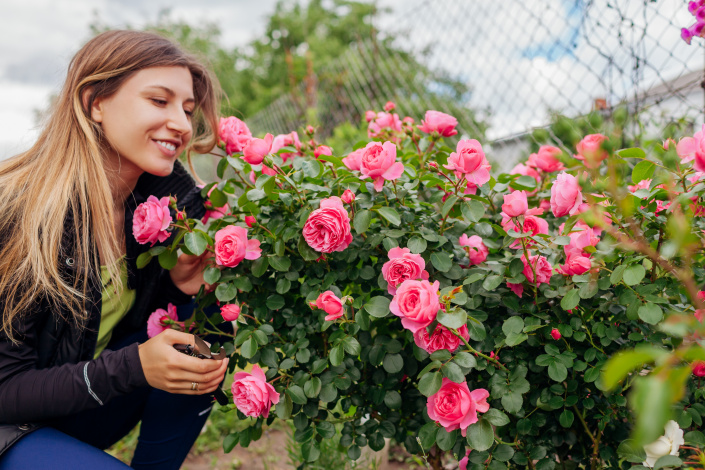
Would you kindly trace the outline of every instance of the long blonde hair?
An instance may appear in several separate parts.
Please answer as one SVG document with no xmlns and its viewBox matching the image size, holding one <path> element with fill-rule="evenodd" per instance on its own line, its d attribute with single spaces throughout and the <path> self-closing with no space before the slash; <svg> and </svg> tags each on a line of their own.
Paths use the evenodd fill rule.
<svg viewBox="0 0 705 470">
<path fill-rule="evenodd" d="M 194 137 L 187 152 L 207 153 L 217 142 L 218 82 L 202 63 L 169 40 L 153 33 L 134 31 L 108 31 L 97 36 L 84 45 L 72 59 L 64 86 L 36 143 L 27 151 L 0 163 L 0 303 L 3 307 L 1 334 L 17 343 L 13 331 L 19 321 L 43 300 L 56 312 L 71 312 L 68 319 L 82 326 L 86 322 L 88 293 L 100 265 L 98 245 L 112 280 L 119 279 L 118 262 L 122 244 L 114 230 L 113 198 L 103 162 L 105 145 L 100 125 L 91 119 L 90 110 L 95 98 L 112 96 L 133 73 L 146 68 L 161 66 L 187 67 L 192 75 L 197 114 L 194 119 Z M 67 257 L 70 252 L 77 271 L 71 283 L 60 260 Z M 61 246 L 67 229 L 71 246 Z M 68 219 L 74 222 L 64 227 Z"/>
</svg>

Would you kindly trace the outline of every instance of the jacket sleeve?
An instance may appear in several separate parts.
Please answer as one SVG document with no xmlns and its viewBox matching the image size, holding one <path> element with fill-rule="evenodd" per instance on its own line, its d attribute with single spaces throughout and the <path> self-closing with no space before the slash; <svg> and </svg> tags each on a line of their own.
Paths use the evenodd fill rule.
<svg viewBox="0 0 705 470">
<path fill-rule="evenodd" d="M 37 323 L 41 321 L 41 313 L 25 317 L 17 329 L 19 344 L 13 345 L 7 337 L 0 335 L 0 423 L 15 424 L 48 420 L 58 418 L 106 404 L 113 398 L 147 385 L 140 361 L 137 343 L 116 351 L 105 351 L 98 359 L 37 370 Z"/>
</svg>

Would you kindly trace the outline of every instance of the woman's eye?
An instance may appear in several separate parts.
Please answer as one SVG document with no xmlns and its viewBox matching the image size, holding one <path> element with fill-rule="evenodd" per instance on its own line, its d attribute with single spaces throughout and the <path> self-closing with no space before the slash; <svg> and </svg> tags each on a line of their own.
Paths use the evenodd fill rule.
<svg viewBox="0 0 705 470">
<path fill-rule="evenodd" d="M 184 111 L 187 116 L 192 117 L 193 113 L 193 110 L 187 110 L 185 109 Z"/>
<path fill-rule="evenodd" d="M 157 105 L 161 106 L 165 106 L 167 103 L 167 101 L 165 100 L 160 99 L 156 98 L 152 98 L 151 101 L 152 101 Z"/>
</svg>

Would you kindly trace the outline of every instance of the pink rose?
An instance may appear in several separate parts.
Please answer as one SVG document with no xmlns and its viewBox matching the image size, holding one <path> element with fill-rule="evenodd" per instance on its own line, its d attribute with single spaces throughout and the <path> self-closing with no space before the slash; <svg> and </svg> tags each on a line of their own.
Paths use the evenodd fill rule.
<svg viewBox="0 0 705 470">
<path fill-rule="evenodd" d="M 334 321 L 344 315 L 344 312 L 342 300 L 335 295 L 332 291 L 328 290 L 320 294 L 315 303 L 317 308 L 325 311 L 327 314 L 324 321 Z"/>
<path fill-rule="evenodd" d="M 221 315 L 225 321 L 235 321 L 238 319 L 241 309 L 239 305 L 235 304 L 227 304 L 221 307 Z"/>
<path fill-rule="evenodd" d="M 314 210 L 309 216 L 303 228 L 303 237 L 310 247 L 319 252 L 324 253 L 330 253 L 336 251 L 342 251 L 346 249 L 353 239 L 350 228 L 350 221 L 347 210 L 344 207 L 341 199 L 337 196 L 333 196 L 328 198 L 321 200 L 319 209 Z"/>
<path fill-rule="evenodd" d="M 352 171 L 359 171 L 361 166 L 361 160 L 363 155 L 365 151 L 365 148 L 361 148 L 352 152 L 342 159 L 342 161 L 347 168 Z"/>
<path fill-rule="evenodd" d="M 368 125 L 368 137 L 373 138 L 380 137 L 387 132 L 400 132 L 402 129 L 402 125 L 399 116 L 395 113 L 393 114 L 385 112 L 379 112 L 376 116 Z"/>
<path fill-rule="evenodd" d="M 227 203 L 220 207 L 216 208 L 215 209 L 210 201 L 206 201 L 204 205 L 206 208 L 206 213 L 202 219 L 202 223 L 206 224 L 210 220 L 215 220 L 219 219 L 223 217 L 230 211 L 230 207 Z M 217 185 L 213 185 L 207 194 L 209 198 L 214 189 L 216 189 Z M 199 187 L 203 187 L 200 184 Z M 178 219 L 178 213 L 177 216 Z"/>
<path fill-rule="evenodd" d="M 277 153 L 281 148 L 291 146 L 295 147 L 300 153 L 302 145 L 299 139 L 297 132 L 294 131 L 288 134 L 282 134 L 278 135 L 274 138 L 272 142 L 271 153 Z M 285 164 L 288 159 L 295 157 L 295 154 L 291 153 L 281 153 L 280 156 Z"/>
<path fill-rule="evenodd" d="M 178 319 L 176 307 L 169 302 L 167 310 L 161 309 L 156 309 L 149 317 L 147 323 L 147 329 L 148 337 L 151 338 L 170 328 L 170 327 L 164 320 L 171 320 L 176 322 Z"/>
<path fill-rule="evenodd" d="M 416 345 L 430 354 L 436 351 L 444 349 L 453 352 L 461 345 L 461 340 L 447 328 L 440 324 L 437 324 L 435 329 L 430 337 L 426 328 L 419 328 L 414 334 L 414 340 Z M 467 325 L 463 325 L 458 329 L 458 333 L 467 341 L 470 339 Z"/>
<path fill-rule="evenodd" d="M 390 101 L 388 101 L 384 106 L 384 110 L 388 112 L 390 112 L 394 110 L 396 106 L 394 102 Z"/>
<path fill-rule="evenodd" d="M 234 374 L 232 387 L 231 388 L 234 403 L 238 409 L 247 416 L 256 417 L 268 417 L 271 406 L 278 403 L 280 396 L 276 391 L 273 386 L 267 383 L 265 375 L 262 369 L 256 364 L 254 364 L 251 373 L 243 372 L 238 372 Z"/>
<path fill-rule="evenodd" d="M 533 266 L 536 273 L 536 287 L 543 283 L 549 283 L 552 274 L 553 268 L 544 256 L 536 255 L 530 256 L 530 265 L 527 261 L 525 255 L 521 255 L 521 259 L 524 265 L 524 268 L 522 272 L 529 282 L 534 283 L 534 275 L 531 265 Z"/>
<path fill-rule="evenodd" d="M 502 212 L 503 218 L 501 224 L 504 230 L 508 232 L 513 231 L 517 233 L 530 233 L 532 237 L 541 234 L 549 234 L 548 222 L 544 219 L 536 216 L 543 214 L 543 209 L 539 208 L 532 208 L 527 211 L 520 222 L 521 226 L 516 225 L 517 220 L 509 217 L 506 213 Z M 521 240 L 517 238 L 509 247 L 512 249 L 518 249 L 523 247 Z M 534 245 L 534 241 L 529 239 L 525 239 L 526 246 L 530 246 Z"/>
<path fill-rule="evenodd" d="M 244 122 L 233 116 L 220 119 L 218 132 L 220 141 L 225 144 L 225 149 L 227 154 L 231 154 L 242 151 L 252 137 L 250 130 Z"/>
<path fill-rule="evenodd" d="M 577 155 L 574 155 L 575 158 L 584 162 L 585 166 L 592 169 L 599 167 L 602 161 L 608 157 L 608 153 L 601 148 L 602 143 L 607 140 L 607 137 L 601 134 L 591 134 L 586 136 L 576 145 Z"/>
<path fill-rule="evenodd" d="M 589 271 L 591 267 L 591 262 L 590 258 L 584 256 L 578 252 L 571 251 L 567 256 L 565 264 L 557 268 L 558 271 L 566 276 L 581 275 Z"/>
<path fill-rule="evenodd" d="M 449 137 L 457 134 L 457 130 L 454 130 L 458 123 L 457 119 L 447 114 L 432 110 L 430 110 L 425 113 L 425 118 L 422 122 L 422 125 L 418 128 L 423 132 L 429 134 L 435 132 L 444 137 Z"/>
<path fill-rule="evenodd" d="M 489 253 L 488 249 L 483 242 L 483 240 L 480 236 L 474 235 L 468 238 L 467 234 L 463 234 L 459 239 L 459 244 L 466 248 L 470 262 L 470 265 L 476 265 L 485 261 Z"/>
<path fill-rule="evenodd" d="M 558 329 L 554 328 L 553 328 L 550 333 L 551 337 L 555 340 L 560 340 L 562 336 Z"/>
<path fill-rule="evenodd" d="M 676 146 L 676 152 L 681 159 L 681 163 L 686 163 L 694 160 L 697 152 L 702 153 L 705 149 L 705 124 L 703 124 L 701 130 L 695 133 L 693 137 L 685 137 L 681 139 Z M 703 171 L 702 169 L 697 171 Z"/>
<path fill-rule="evenodd" d="M 531 196 L 535 195 L 538 191 L 540 186 L 541 180 L 541 176 L 536 169 L 526 165 L 519 163 L 508 173 L 511 175 L 517 174 L 521 175 L 530 176 L 536 180 L 536 188 L 532 192 L 528 192 L 527 195 Z M 511 192 L 516 190 L 510 189 Z"/>
<path fill-rule="evenodd" d="M 426 280 L 419 281 L 410 279 L 403 282 L 398 288 L 394 297 L 390 304 L 390 311 L 395 315 L 401 318 L 402 326 L 414 333 L 418 330 L 426 327 L 434 321 L 440 308 L 438 296 L 439 282 L 436 281 L 432 284 Z"/>
<path fill-rule="evenodd" d="M 388 284 L 388 292 L 393 295 L 397 292 L 397 287 L 405 281 L 411 279 L 428 279 L 429 275 L 425 268 L 425 260 L 418 254 L 412 254 L 408 248 L 403 248 L 395 247 L 390 250 L 388 254 L 390 260 L 385 263 L 382 268 L 382 273 L 385 280 Z"/>
<path fill-rule="evenodd" d="M 523 215 L 528 209 L 527 195 L 525 191 L 515 191 L 511 193 L 504 195 L 504 202 L 502 205 L 502 212 L 511 218 Z"/>
<path fill-rule="evenodd" d="M 449 432 L 459 428 L 465 437 L 467 427 L 478 421 L 477 412 L 485 412 L 489 410 L 489 405 L 486 401 L 490 393 L 484 389 L 476 389 L 471 392 L 466 381 L 461 384 L 453 382 L 447 378 L 443 378 L 441 387 L 438 392 L 427 399 L 427 410 L 430 419 L 437 422 Z"/>
<path fill-rule="evenodd" d="M 519 283 L 511 283 L 507 282 L 507 287 L 513 291 L 517 296 L 521 298 L 523 294 L 523 290 L 524 290 L 523 284 Z"/>
<path fill-rule="evenodd" d="M 263 164 L 261 170 L 262 174 L 267 175 L 274 176 L 278 173 L 275 170 Z"/>
<path fill-rule="evenodd" d="M 151 194 L 146 201 L 138 206 L 135 211 L 133 217 L 133 234 L 137 242 L 141 244 L 151 243 L 152 247 L 157 241 L 163 242 L 169 237 L 168 228 L 172 220 L 169 210 L 170 197 L 164 197 L 158 199 Z"/>
<path fill-rule="evenodd" d="M 258 165 L 262 163 L 264 159 L 271 151 L 273 138 L 272 134 L 267 133 L 264 139 L 255 138 L 251 139 L 245 147 L 244 147 L 242 159 L 246 162 L 252 165 Z"/>
<path fill-rule="evenodd" d="M 696 361 L 691 364 L 693 376 L 694 375 L 698 377 L 705 377 L 705 362 L 703 361 Z"/>
<path fill-rule="evenodd" d="M 472 452 L 472 449 L 467 449 L 466 454 L 458 463 L 458 470 L 467 470 L 467 467 L 470 453 Z"/>
<path fill-rule="evenodd" d="M 397 179 L 402 175 L 404 168 L 402 163 L 396 161 L 397 146 L 393 143 L 388 141 L 382 144 L 378 142 L 372 142 L 368 143 L 360 160 L 360 170 L 362 174 L 361 179 L 372 178 L 374 183 L 374 187 L 377 192 L 381 191 L 385 180 L 393 180 Z"/>
<path fill-rule="evenodd" d="M 367 122 L 369 122 L 375 119 L 377 115 L 376 111 L 368 110 L 365 113 L 365 118 Z"/>
<path fill-rule="evenodd" d="M 245 216 L 244 220 L 245 220 L 246 225 L 251 228 L 253 226 L 256 224 L 256 220 L 254 216 Z"/>
<path fill-rule="evenodd" d="M 477 186 L 481 186 L 490 180 L 490 176 L 489 172 L 491 166 L 487 160 L 481 145 L 477 140 L 473 139 L 459 141 L 456 148 L 456 152 L 451 153 L 448 159 L 448 163 L 444 167 L 455 172 L 456 178 L 460 178 L 462 174 L 467 181 Z"/>
<path fill-rule="evenodd" d="M 530 155 L 528 161 L 528 166 L 539 169 L 542 171 L 549 173 L 564 170 L 565 168 L 561 161 L 557 157 L 563 153 L 560 148 L 548 145 L 542 145 L 537 152 Z"/>
<path fill-rule="evenodd" d="M 341 198 L 342 201 L 347 204 L 351 204 L 355 199 L 355 195 L 350 189 L 346 189 L 342 195 Z"/>
<path fill-rule="evenodd" d="M 590 258 L 592 254 L 585 251 L 585 248 L 589 246 L 595 246 L 599 243 L 600 239 L 596 234 L 593 228 L 586 226 L 582 226 L 579 231 L 575 231 L 568 234 L 571 241 L 568 245 L 564 246 L 564 251 L 567 257 L 571 253 L 575 253 L 581 256 Z"/>
<path fill-rule="evenodd" d="M 221 266 L 234 267 L 238 265 L 243 259 L 253 260 L 257 259 L 261 256 L 260 241 L 255 239 L 247 239 L 247 229 L 239 226 L 228 226 L 218 230 L 215 235 L 215 253 L 216 263 Z"/>
<path fill-rule="evenodd" d="M 317 158 L 322 155 L 331 156 L 332 156 L 332 150 L 329 146 L 321 145 L 314 150 L 314 157 Z"/>
<path fill-rule="evenodd" d="M 578 209 L 582 202 L 582 193 L 577 178 L 562 171 L 553 183 L 551 190 L 551 208 L 555 217 L 561 217 L 569 214 L 573 215 L 577 213 Z"/>
</svg>

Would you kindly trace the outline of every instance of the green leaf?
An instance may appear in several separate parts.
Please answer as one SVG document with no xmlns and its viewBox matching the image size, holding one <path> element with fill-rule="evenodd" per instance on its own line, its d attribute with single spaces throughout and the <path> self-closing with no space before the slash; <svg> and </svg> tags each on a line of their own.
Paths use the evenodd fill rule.
<svg viewBox="0 0 705 470">
<path fill-rule="evenodd" d="M 427 244 L 426 240 L 420 237 L 415 236 L 408 241 L 407 246 L 412 253 L 416 254 L 420 254 L 424 252 L 427 248 Z"/>
<path fill-rule="evenodd" d="M 321 451 L 320 450 L 320 444 L 314 439 L 304 442 L 301 446 L 302 455 L 306 462 L 314 462 L 319 459 Z"/>
<path fill-rule="evenodd" d="M 651 374 L 634 381 L 629 398 L 630 408 L 635 411 L 636 421 L 633 429 L 632 436 L 635 440 L 637 445 L 644 445 L 654 441 L 663 433 L 666 422 L 670 419 L 671 397 L 671 388 L 667 382 L 667 377 L 662 378 L 655 374 Z"/>
<path fill-rule="evenodd" d="M 646 460 L 646 453 L 643 447 L 636 445 L 635 441 L 631 439 L 627 439 L 620 444 L 617 450 L 617 453 L 619 457 L 631 463 L 640 463 Z"/>
<path fill-rule="evenodd" d="M 623 276 L 623 280 L 627 285 L 632 286 L 639 284 L 646 274 L 645 269 L 642 265 L 638 264 L 634 264 L 625 269 Z"/>
<path fill-rule="evenodd" d="M 566 409 L 560 414 L 559 419 L 559 421 L 562 427 L 566 428 L 570 428 L 572 426 L 574 419 L 574 415 L 572 411 Z"/>
<path fill-rule="evenodd" d="M 331 365 L 336 366 L 342 364 L 344 358 L 345 352 L 341 343 L 330 350 L 329 356 Z"/>
<path fill-rule="evenodd" d="M 269 264 L 276 270 L 282 272 L 287 272 L 291 265 L 291 261 L 288 257 L 278 256 L 274 256 L 269 258 Z"/>
<path fill-rule="evenodd" d="M 446 217 L 447 215 L 458 200 L 458 196 L 450 195 L 446 200 L 443 206 L 441 211 L 441 215 L 442 217 Z"/>
<path fill-rule="evenodd" d="M 246 197 L 248 201 L 252 201 L 252 202 L 260 200 L 266 197 L 266 194 L 264 190 L 258 189 L 255 188 L 250 190 L 246 193 Z"/>
<path fill-rule="evenodd" d="M 208 284 L 214 284 L 220 279 L 221 275 L 221 270 L 216 267 L 207 267 L 204 272 L 204 281 Z"/>
<path fill-rule="evenodd" d="M 484 451 L 490 449 L 494 443 L 494 433 L 491 425 L 488 420 L 481 418 L 477 422 L 469 426 L 467 430 L 467 442 L 475 451 Z"/>
<path fill-rule="evenodd" d="M 533 191 L 536 187 L 537 182 L 535 178 L 530 176 L 524 175 L 519 177 L 515 180 L 510 183 L 510 187 L 514 189 L 521 190 Z"/>
<path fill-rule="evenodd" d="M 523 403 L 523 398 L 521 394 L 517 392 L 510 392 L 510 393 L 502 395 L 501 400 L 502 406 L 507 412 L 516 414 L 520 411 Z"/>
<path fill-rule="evenodd" d="M 548 374 L 550 378 L 557 382 L 563 382 L 567 377 L 567 369 L 565 365 L 560 362 L 556 361 L 548 366 Z"/>
<path fill-rule="evenodd" d="M 390 390 L 385 393 L 384 401 L 385 405 L 391 409 L 397 409 L 401 408 L 402 402 L 402 398 L 400 393 L 394 390 Z"/>
<path fill-rule="evenodd" d="M 626 270 L 627 266 L 625 265 L 621 265 L 616 267 L 613 271 L 610 276 L 610 282 L 614 285 L 618 284 L 622 279 L 625 270 Z"/>
<path fill-rule="evenodd" d="M 434 422 L 430 422 L 423 425 L 419 430 L 418 436 L 421 443 L 420 443 L 424 451 L 428 451 L 435 443 L 439 427 Z"/>
<path fill-rule="evenodd" d="M 238 444 L 239 440 L 239 433 L 235 432 L 236 433 L 231 433 L 224 438 L 223 443 L 223 449 L 225 453 L 231 452 L 234 447 Z"/>
<path fill-rule="evenodd" d="M 457 439 L 458 430 L 456 430 L 449 432 L 442 427 L 438 429 L 436 439 L 436 443 L 441 450 L 446 451 L 450 450 L 454 446 Z"/>
<path fill-rule="evenodd" d="M 297 244 L 297 248 L 304 260 L 309 261 L 314 261 L 320 257 L 320 254 L 308 245 L 303 236 L 301 236 Z"/>
<path fill-rule="evenodd" d="M 390 207 L 382 207 L 376 210 L 382 217 L 392 224 L 398 226 L 401 224 L 401 219 L 398 213 L 394 208 Z"/>
<path fill-rule="evenodd" d="M 448 328 L 457 329 L 461 327 L 467 323 L 467 312 L 460 308 L 455 308 L 447 312 L 442 311 L 444 310 L 439 310 L 436 319 L 439 323 Z"/>
<path fill-rule="evenodd" d="M 501 462 L 507 462 L 514 456 L 515 450 L 510 446 L 505 444 L 501 444 L 496 447 L 492 453 L 492 457 L 497 460 Z"/>
<path fill-rule="evenodd" d="M 335 426 L 333 423 L 327 421 L 323 421 L 316 424 L 316 432 L 320 435 L 325 439 L 330 439 L 334 437 L 336 433 Z"/>
<path fill-rule="evenodd" d="M 621 351 L 610 358 L 603 370 L 603 379 L 606 390 L 611 390 L 629 374 L 634 369 L 641 368 L 644 364 L 648 364 L 653 362 L 666 354 L 665 351 L 659 350 L 653 347 L 645 346 L 633 350 Z"/>
<path fill-rule="evenodd" d="M 646 157 L 645 151 L 640 148 L 625 148 L 627 149 L 622 149 L 616 152 L 620 156 L 623 158 L 637 158 L 642 159 Z"/>
<path fill-rule="evenodd" d="M 505 342 L 509 347 L 515 346 L 519 344 L 528 339 L 528 335 L 525 333 L 511 333 L 506 337 Z"/>
<path fill-rule="evenodd" d="M 178 259 L 178 254 L 176 250 L 172 251 L 170 250 L 166 250 L 158 255 L 158 261 L 162 268 L 169 270 L 176 266 Z"/>
<path fill-rule="evenodd" d="M 302 169 L 306 177 L 311 178 L 317 178 L 320 174 L 321 170 L 321 166 L 319 162 L 315 160 L 307 160 L 303 162 Z"/>
<path fill-rule="evenodd" d="M 456 383 L 461 383 L 465 382 L 465 377 L 462 372 L 460 368 L 456 363 L 452 362 L 448 362 L 443 366 L 441 370 L 444 376 L 450 380 Z"/>
<path fill-rule="evenodd" d="M 681 467 L 683 463 L 679 457 L 672 455 L 665 455 L 658 459 L 655 463 L 653 469 L 656 470 L 663 468 L 670 467 Z"/>
<path fill-rule="evenodd" d="M 473 200 L 465 202 L 461 205 L 461 211 L 463 215 L 468 222 L 478 222 L 484 216 L 485 212 L 485 207 L 478 201 Z"/>
<path fill-rule="evenodd" d="M 511 277 L 515 277 L 522 273 L 524 266 L 523 262 L 518 258 L 513 258 L 509 265 L 509 274 Z"/>
<path fill-rule="evenodd" d="M 385 370 L 389 373 L 397 373 L 403 369 L 404 361 L 400 354 L 386 354 L 383 361 L 383 366 Z"/>
<path fill-rule="evenodd" d="M 337 397 L 338 392 L 336 387 L 334 383 L 330 383 L 324 386 L 323 386 L 319 395 L 320 400 L 327 403 L 334 401 Z"/>
<path fill-rule="evenodd" d="M 391 302 L 390 299 L 383 296 L 374 296 L 364 305 L 364 309 L 372 316 L 378 318 L 384 318 L 390 314 L 389 306 Z"/>
<path fill-rule="evenodd" d="M 503 280 L 502 276 L 496 275 L 489 275 L 484 279 L 482 286 L 486 291 L 490 292 L 494 290 L 501 284 Z"/>
<path fill-rule="evenodd" d="M 223 302 L 227 302 L 235 298 L 238 288 L 232 283 L 222 283 L 217 286 L 215 291 L 216 297 L 219 301 Z"/>
<path fill-rule="evenodd" d="M 136 263 L 138 269 L 141 269 L 145 267 L 151 260 L 153 256 L 148 252 L 145 252 L 140 254 L 137 258 Z"/>
<path fill-rule="evenodd" d="M 300 386 L 296 385 L 291 385 L 286 391 L 286 393 L 291 399 L 294 403 L 303 405 L 307 403 L 307 399 L 303 390 Z"/>
<path fill-rule="evenodd" d="M 185 234 L 184 241 L 186 246 L 194 255 L 199 256 L 205 251 L 208 245 L 208 241 L 206 237 L 202 232 L 198 231 L 193 231 Z"/>
<path fill-rule="evenodd" d="M 631 178 L 634 184 L 636 184 L 643 180 L 650 179 L 653 175 L 656 167 L 654 163 L 648 160 L 644 160 L 636 164 L 632 172 Z"/>
<path fill-rule="evenodd" d="M 353 356 L 357 356 L 361 353 L 361 348 L 360 344 L 356 338 L 350 336 L 345 338 L 342 342 L 344 348 L 347 353 Z"/>
<path fill-rule="evenodd" d="M 460 366 L 464 368 L 471 368 L 476 367 L 477 361 L 474 356 L 467 352 L 460 352 L 455 354 L 454 361 Z"/>
<path fill-rule="evenodd" d="M 507 336 L 513 333 L 517 334 L 522 332 L 524 328 L 524 321 L 522 317 L 516 316 L 512 316 L 503 322 L 502 329 L 505 335 Z"/>
<path fill-rule="evenodd" d="M 360 458 L 361 454 L 361 450 L 359 446 L 355 445 L 353 445 L 348 449 L 347 453 L 348 457 L 352 460 L 355 461 Z"/>
<path fill-rule="evenodd" d="M 448 272 L 452 266 L 452 261 L 448 253 L 442 252 L 433 252 L 430 257 L 433 265 L 438 271 L 444 272 Z"/>
<path fill-rule="evenodd" d="M 251 268 L 251 272 L 253 276 L 257 277 L 261 277 L 266 271 L 269 266 L 269 262 L 267 256 L 263 256 L 253 261 Z"/>
<path fill-rule="evenodd" d="M 577 307 L 580 301 L 579 290 L 574 288 L 568 291 L 561 301 L 561 307 L 565 310 L 571 310 Z"/>
<path fill-rule="evenodd" d="M 278 310 L 284 307 L 285 303 L 284 298 L 280 295 L 275 294 L 269 296 L 266 301 L 267 308 L 271 310 Z"/>
<path fill-rule="evenodd" d="M 303 390 L 305 394 L 308 398 L 315 398 L 319 395 L 322 386 L 320 378 L 316 377 L 313 377 L 304 384 Z"/>
<path fill-rule="evenodd" d="M 434 394 L 437 393 L 441 386 L 442 382 L 442 374 L 439 372 L 429 372 L 422 376 L 420 380 L 418 386 L 419 390 L 424 396 L 429 397 Z"/>
<path fill-rule="evenodd" d="M 482 415 L 492 425 L 499 427 L 509 424 L 510 420 L 506 414 L 501 411 L 497 409 L 492 408 Z"/>
<path fill-rule="evenodd" d="M 372 213 L 368 210 L 361 210 L 355 214 L 353 221 L 353 225 L 357 234 L 361 234 L 365 233 L 368 229 L 372 218 Z"/>
<path fill-rule="evenodd" d="M 654 325 L 660 322 L 663 318 L 663 312 L 661 308 L 658 304 L 652 303 L 646 303 L 638 308 L 638 315 L 640 319 L 649 324 Z"/>
<path fill-rule="evenodd" d="M 252 357 L 256 354 L 258 347 L 258 343 L 254 337 L 249 337 L 240 348 L 240 355 L 245 358 L 248 359 Z"/>
</svg>

